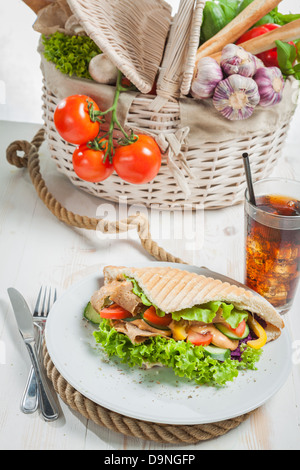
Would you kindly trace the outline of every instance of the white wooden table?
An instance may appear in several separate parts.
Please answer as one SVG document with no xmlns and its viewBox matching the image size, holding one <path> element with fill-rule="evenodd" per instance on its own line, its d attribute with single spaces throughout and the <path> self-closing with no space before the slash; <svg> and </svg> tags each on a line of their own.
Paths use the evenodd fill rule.
<svg viewBox="0 0 300 470">
<path fill-rule="evenodd" d="M 40 125 L 0 121 L 0 254 L 1 258 L 0 285 L 0 449 L 65 449 L 140 450 L 179 450 L 180 446 L 162 445 L 152 442 L 129 438 L 97 426 L 71 410 L 60 400 L 63 415 L 55 423 L 46 424 L 38 413 L 28 416 L 21 413 L 19 405 L 30 364 L 13 316 L 6 290 L 12 286 L 20 290 L 33 308 L 41 284 L 57 287 L 59 293 L 63 292 L 74 282 L 92 273 L 100 271 L 105 264 L 125 264 L 132 265 L 136 262 L 148 263 L 151 259 L 141 246 L 137 234 L 123 235 L 118 239 L 114 236 L 99 236 L 95 233 L 67 227 L 52 215 L 38 198 L 31 184 L 27 170 L 20 170 L 10 166 L 5 160 L 5 148 L 13 141 L 19 139 L 31 140 Z M 168 213 L 161 213 L 163 231 L 158 223 L 157 213 L 150 214 L 151 225 L 153 238 L 168 251 L 192 264 L 204 265 L 243 282 L 243 206 L 207 212 L 198 222 L 195 238 L 188 238 L 192 231 L 193 217 L 187 214 L 185 220 L 178 220 Z M 213 449 L 249 449 L 253 450 L 300 449 L 300 292 L 298 292 L 294 307 L 285 319 L 296 349 L 292 373 L 280 391 L 238 428 L 216 439 L 181 448 L 187 451 Z M 73 211 L 91 216 L 104 215 L 105 202 L 83 193 L 72 186 L 70 182 L 58 173 L 44 145 L 41 150 L 42 160 L 42 172 L 50 189 L 60 201 Z M 294 118 L 284 153 L 285 159 L 277 166 L 275 174 L 286 175 L 300 180 L 299 141 L 300 111 Z M 185 231 L 185 238 L 176 239 L 183 225 L 192 229 Z"/>
</svg>

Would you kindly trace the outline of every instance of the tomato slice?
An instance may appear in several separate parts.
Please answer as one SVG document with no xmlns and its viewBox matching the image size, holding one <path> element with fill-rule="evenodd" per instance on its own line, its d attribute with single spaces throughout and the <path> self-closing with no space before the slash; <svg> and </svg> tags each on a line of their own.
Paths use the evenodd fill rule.
<svg viewBox="0 0 300 470">
<path fill-rule="evenodd" d="M 143 315 L 144 319 L 154 324 L 161 326 L 167 326 L 171 323 L 172 319 L 172 315 L 170 314 L 166 315 L 163 317 L 159 317 L 157 314 L 154 306 L 151 306 L 150 308 L 145 311 Z"/>
<path fill-rule="evenodd" d="M 246 322 L 244 319 L 238 326 L 238 327 L 234 329 L 229 326 L 231 325 L 227 324 L 226 323 L 226 327 L 233 333 L 237 336 L 240 337 L 242 337 L 245 331 L 246 327 Z"/>
<path fill-rule="evenodd" d="M 190 341 L 193 345 L 198 346 L 208 346 L 210 343 L 211 345 L 212 339 L 213 337 L 211 333 L 202 334 L 192 331 L 191 330 L 188 334 L 187 341 Z"/>
<path fill-rule="evenodd" d="M 103 309 L 100 313 L 100 317 L 104 319 L 123 319 L 128 318 L 132 316 L 131 313 L 120 306 L 116 304 L 112 304 L 112 305 Z"/>
</svg>

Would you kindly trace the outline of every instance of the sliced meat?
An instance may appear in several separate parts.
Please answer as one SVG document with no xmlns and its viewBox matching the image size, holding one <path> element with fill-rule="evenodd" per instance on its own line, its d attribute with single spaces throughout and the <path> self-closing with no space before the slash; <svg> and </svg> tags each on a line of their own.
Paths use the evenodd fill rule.
<svg viewBox="0 0 300 470">
<path fill-rule="evenodd" d="M 133 314 L 133 315 L 137 313 L 142 305 L 141 299 L 132 292 L 133 287 L 131 281 L 125 281 L 120 283 L 118 288 L 114 290 L 110 296 L 111 300 Z"/>
<path fill-rule="evenodd" d="M 119 288 L 121 283 L 118 281 L 114 281 L 109 284 L 105 285 L 99 289 L 99 290 L 94 293 L 91 299 L 91 304 L 94 309 L 99 313 L 105 307 L 109 305 L 111 301 L 110 300 L 112 294 Z"/>
<path fill-rule="evenodd" d="M 142 330 L 131 322 L 113 321 L 112 320 L 112 325 L 116 330 L 117 331 L 126 335 L 127 335 L 131 342 L 137 344 L 141 343 L 147 340 L 147 338 L 157 336 L 162 336 L 161 331 L 157 330 L 159 332 L 155 333 L 151 331 Z"/>
<path fill-rule="evenodd" d="M 160 336 L 164 336 L 167 337 L 171 336 L 172 332 L 167 330 L 161 330 L 157 328 L 153 327 L 141 319 L 136 319 L 138 320 L 131 321 L 130 323 L 138 327 L 139 329 L 159 334 Z"/>
</svg>

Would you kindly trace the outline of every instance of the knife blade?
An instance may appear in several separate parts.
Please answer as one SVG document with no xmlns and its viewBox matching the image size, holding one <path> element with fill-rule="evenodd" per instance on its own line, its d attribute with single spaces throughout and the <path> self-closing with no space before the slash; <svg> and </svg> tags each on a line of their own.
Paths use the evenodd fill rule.
<svg viewBox="0 0 300 470">
<path fill-rule="evenodd" d="M 14 288 L 9 288 L 8 293 L 13 309 L 20 333 L 28 351 L 36 376 L 39 402 L 42 414 L 46 421 L 52 421 L 57 419 L 59 415 L 55 401 L 48 384 L 46 375 L 40 363 L 37 350 L 34 329 L 33 318 L 29 308 L 23 296 Z"/>
</svg>

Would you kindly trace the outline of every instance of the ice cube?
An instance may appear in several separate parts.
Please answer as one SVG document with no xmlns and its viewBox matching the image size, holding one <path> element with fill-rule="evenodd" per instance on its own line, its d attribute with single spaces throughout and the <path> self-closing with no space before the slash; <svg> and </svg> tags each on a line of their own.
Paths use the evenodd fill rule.
<svg viewBox="0 0 300 470">
<path fill-rule="evenodd" d="M 275 250 L 275 256 L 277 261 L 283 263 L 288 263 L 295 262 L 298 256 L 298 250 L 297 246 L 296 246 L 289 245 Z"/>
<path fill-rule="evenodd" d="M 296 272 L 297 272 L 297 263 L 290 264 L 286 263 L 274 263 L 273 271 L 274 273 L 275 274 L 288 277 Z"/>
</svg>

